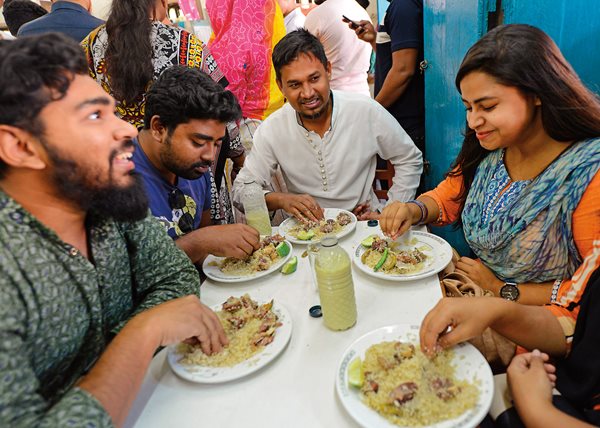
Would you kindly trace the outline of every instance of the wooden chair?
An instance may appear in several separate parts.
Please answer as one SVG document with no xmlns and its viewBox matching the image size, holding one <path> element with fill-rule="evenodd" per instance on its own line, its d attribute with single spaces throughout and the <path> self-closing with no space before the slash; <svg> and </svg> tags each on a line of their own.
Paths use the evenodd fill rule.
<svg viewBox="0 0 600 428">
<path fill-rule="evenodd" d="M 390 161 L 386 161 L 386 169 L 376 169 L 375 176 L 373 184 L 373 188 L 378 199 L 388 199 L 388 189 L 392 187 L 393 183 L 392 180 L 395 173 L 393 165 Z M 379 179 L 381 189 L 377 189 L 376 184 Z"/>
</svg>

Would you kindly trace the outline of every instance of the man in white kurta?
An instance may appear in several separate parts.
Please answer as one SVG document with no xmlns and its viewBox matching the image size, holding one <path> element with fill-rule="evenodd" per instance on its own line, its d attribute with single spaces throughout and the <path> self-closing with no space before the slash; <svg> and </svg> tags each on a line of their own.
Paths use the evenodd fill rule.
<svg viewBox="0 0 600 428">
<path fill-rule="evenodd" d="M 395 174 L 389 193 L 390 200 L 406 201 L 414 198 L 422 170 L 422 155 L 410 138 L 394 118 L 379 104 L 370 98 L 359 94 L 330 90 L 329 83 L 331 66 L 318 39 L 306 30 L 298 30 L 285 36 L 274 48 L 273 61 L 278 84 L 288 102 L 260 125 L 254 136 L 254 146 L 234 184 L 233 191 L 234 202 L 240 207 L 245 184 L 256 180 L 266 191 L 272 173 L 279 165 L 289 193 L 266 193 L 265 200 L 270 210 L 282 209 L 296 218 L 314 220 L 322 218 L 322 208 L 339 208 L 352 211 L 361 218 L 369 218 L 382 207 L 372 188 L 378 155 L 394 164 Z"/>
</svg>

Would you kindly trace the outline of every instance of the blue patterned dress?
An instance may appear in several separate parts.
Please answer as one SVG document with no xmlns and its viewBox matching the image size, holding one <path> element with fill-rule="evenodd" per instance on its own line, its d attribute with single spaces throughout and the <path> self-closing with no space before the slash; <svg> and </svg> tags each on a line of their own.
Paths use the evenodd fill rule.
<svg viewBox="0 0 600 428">
<path fill-rule="evenodd" d="M 570 277 L 581 263 L 581 257 L 576 248 L 572 231 L 572 215 L 588 185 L 600 167 L 600 138 L 576 142 L 534 179 L 512 182 L 503 163 L 504 149 L 491 152 L 479 165 L 462 213 L 462 221 L 466 240 L 477 256 L 502 279 L 520 282 L 544 282 Z"/>
</svg>

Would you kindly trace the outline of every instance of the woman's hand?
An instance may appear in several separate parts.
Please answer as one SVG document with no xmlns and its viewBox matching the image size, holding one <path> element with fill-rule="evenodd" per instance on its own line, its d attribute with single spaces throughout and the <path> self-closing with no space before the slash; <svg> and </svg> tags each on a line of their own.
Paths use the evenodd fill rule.
<svg viewBox="0 0 600 428">
<path fill-rule="evenodd" d="M 507 373 L 508 383 L 514 400 L 515 406 L 520 414 L 523 412 L 542 411 L 545 407 L 552 406 L 552 390 L 556 382 L 555 367 L 547 362 L 550 360 L 548 355 L 536 349 L 530 353 L 520 354 L 514 357 L 507 369 Z"/>
<path fill-rule="evenodd" d="M 382 230 L 383 234 L 393 239 L 395 239 L 410 229 L 413 223 L 413 214 L 410 208 L 410 204 L 403 203 L 396 201 L 387 205 L 383 210 L 379 218 L 381 230 Z"/>
<path fill-rule="evenodd" d="M 479 286 L 494 293 L 495 296 L 499 296 L 500 289 L 504 284 L 504 282 L 497 278 L 494 273 L 479 260 L 466 257 L 461 257 L 456 264 L 456 271 L 465 274 Z"/>
</svg>

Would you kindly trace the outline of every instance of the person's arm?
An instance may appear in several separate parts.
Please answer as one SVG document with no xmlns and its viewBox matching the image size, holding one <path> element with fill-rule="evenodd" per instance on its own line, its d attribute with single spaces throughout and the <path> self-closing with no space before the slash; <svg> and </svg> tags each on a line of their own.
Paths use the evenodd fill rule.
<svg viewBox="0 0 600 428">
<path fill-rule="evenodd" d="M 88 374 L 84 376 L 77 386 L 98 400 L 117 426 L 122 426 L 156 349 L 161 346 L 168 346 L 193 337 L 199 341 L 204 352 L 208 354 L 220 351 L 227 342 L 225 333 L 216 315 L 195 296 L 188 296 L 167 302 L 145 311 L 130 320 L 116 337 L 112 341 Z"/>
<path fill-rule="evenodd" d="M 456 271 L 466 275 L 481 287 L 492 292 L 496 297 L 500 297 L 500 289 L 504 286 L 505 282 L 500 279 L 481 261 L 467 257 L 461 257 L 456 264 Z M 542 305 L 550 303 L 551 296 L 554 283 L 552 280 L 548 282 L 540 283 L 529 282 L 525 283 L 518 283 L 519 296 L 516 302 L 529 305 Z"/>
<path fill-rule="evenodd" d="M 41 382 L 32 363 L 30 352 L 37 351 L 28 347 L 27 338 L 36 309 L 33 302 L 27 302 L 27 294 L 31 292 L 26 279 L 22 274 L 18 263 L 13 263 L 11 253 L 2 254 L 2 263 L 0 267 L 0 340 L 0 376 L 2 383 L 0 390 L 0 427 L 36 427 L 47 428 L 67 426 L 67 421 L 74 426 L 93 426 L 101 428 L 114 426 L 110 416 L 95 397 L 82 389 L 75 387 L 69 390 L 59 399 L 50 404 L 40 392 Z M 44 353 L 48 350 L 37 350 Z"/>
<path fill-rule="evenodd" d="M 507 376 L 508 382 L 515 406 L 524 425 L 528 427 L 560 428 L 565 427 L 583 428 L 592 426 L 561 411 L 552 404 L 552 391 L 556 378 L 554 365 L 548 364 L 548 355 L 535 350 L 530 353 L 517 355 L 510 364 L 507 370 Z"/>
<path fill-rule="evenodd" d="M 343 21 L 347 23 L 350 29 L 355 31 L 356 34 L 359 39 L 370 44 L 373 50 L 376 51 L 376 31 L 373 25 L 369 20 L 362 20 L 355 23 L 359 25 L 355 27 L 354 23 L 342 18 Z"/>
<path fill-rule="evenodd" d="M 385 107 L 389 107 L 393 104 L 403 95 L 411 80 L 417 68 L 418 49 L 408 48 L 396 51 L 392 53 L 392 65 L 375 99 L 378 102 Z"/>
<path fill-rule="evenodd" d="M 220 257 L 232 257 L 243 259 L 260 247 L 259 234 L 255 229 L 247 225 L 239 224 L 217 225 L 203 227 L 186 234 L 178 238 L 175 242 L 178 247 L 187 255 L 194 264 L 202 263 L 207 255 L 211 254 Z"/>
<path fill-rule="evenodd" d="M 565 356 L 567 347 L 563 330 L 557 318 L 544 307 L 524 305 L 493 297 L 444 298 L 427 314 L 422 323 L 420 331 L 420 344 L 425 353 L 431 354 L 439 348 L 446 348 L 480 335 L 489 326 L 503 336 L 528 349 L 539 349 L 553 356 Z M 449 325 L 452 329 L 447 333 Z"/>
<path fill-rule="evenodd" d="M 417 71 L 419 52 L 423 48 L 422 9 L 415 6 L 413 2 L 397 2 L 389 7 L 384 18 L 384 27 L 390 38 L 390 47 L 392 54 L 392 65 L 385 78 L 381 88 L 374 98 L 385 107 L 389 107 L 399 99 L 404 93 L 414 75 Z"/>
</svg>

